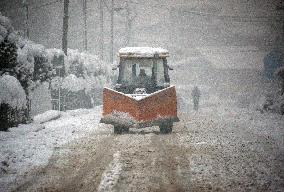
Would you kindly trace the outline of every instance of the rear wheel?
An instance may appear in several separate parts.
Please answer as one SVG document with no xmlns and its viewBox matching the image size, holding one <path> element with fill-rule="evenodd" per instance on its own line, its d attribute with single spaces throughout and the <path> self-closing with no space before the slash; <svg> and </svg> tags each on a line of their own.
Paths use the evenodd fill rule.
<svg viewBox="0 0 284 192">
<path fill-rule="evenodd" d="M 114 128 L 114 133 L 116 134 L 120 134 L 129 132 L 129 128 L 123 126 L 119 126 L 115 125 Z"/>
<path fill-rule="evenodd" d="M 171 133 L 172 132 L 173 122 L 164 122 L 159 125 L 160 131 L 160 133 L 165 134 Z"/>
</svg>

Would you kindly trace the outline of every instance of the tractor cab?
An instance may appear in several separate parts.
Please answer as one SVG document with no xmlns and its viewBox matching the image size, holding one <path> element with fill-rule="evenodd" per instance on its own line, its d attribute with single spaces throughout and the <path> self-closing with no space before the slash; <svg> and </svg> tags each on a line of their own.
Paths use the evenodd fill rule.
<svg viewBox="0 0 284 192">
<path fill-rule="evenodd" d="M 162 133 L 168 133 L 172 131 L 173 122 L 178 121 L 177 112 L 177 103 L 175 87 L 171 85 L 168 71 L 171 69 L 167 63 L 167 58 L 170 53 L 166 50 L 161 48 L 141 47 L 127 47 L 119 50 L 118 54 L 119 60 L 119 65 L 113 69 L 119 69 L 119 73 L 116 85 L 112 88 L 104 88 L 103 93 L 103 116 L 101 120 L 102 123 L 111 124 L 114 126 L 114 132 L 117 133 L 127 132 L 130 127 L 135 127 L 140 128 L 158 125 Z"/>
<path fill-rule="evenodd" d="M 168 73 L 169 67 L 167 64 L 167 59 L 166 59 L 169 55 L 167 50 L 159 48 L 133 47 L 128 48 L 123 48 L 119 50 L 119 58 L 120 60 L 118 68 L 119 68 L 119 74 L 117 82 L 115 89 L 126 94 L 134 94 L 141 93 L 150 94 L 154 92 L 162 89 L 170 85 L 170 79 Z"/>
</svg>

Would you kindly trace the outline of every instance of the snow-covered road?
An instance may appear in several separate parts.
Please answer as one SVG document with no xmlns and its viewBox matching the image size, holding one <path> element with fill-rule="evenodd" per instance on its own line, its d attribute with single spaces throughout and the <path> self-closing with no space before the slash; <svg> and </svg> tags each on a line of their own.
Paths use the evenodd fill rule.
<svg viewBox="0 0 284 192">
<path fill-rule="evenodd" d="M 1 159 L 7 162 L 9 166 L 0 165 L 8 170 L 1 173 L 0 181 L 1 191 L 118 191 L 254 191 L 283 191 L 284 187 L 283 177 L 284 173 L 284 120 L 282 116 L 276 114 L 264 113 L 250 109 L 219 105 L 217 106 L 203 107 L 199 112 L 179 113 L 181 121 L 174 125 L 173 133 L 168 135 L 160 135 L 158 127 L 142 129 L 131 129 L 128 134 L 114 135 L 110 126 L 98 124 L 100 116 L 100 109 L 70 111 L 62 114 L 61 118 L 43 124 L 44 130 L 39 125 L 21 126 L 1 135 Z"/>
</svg>

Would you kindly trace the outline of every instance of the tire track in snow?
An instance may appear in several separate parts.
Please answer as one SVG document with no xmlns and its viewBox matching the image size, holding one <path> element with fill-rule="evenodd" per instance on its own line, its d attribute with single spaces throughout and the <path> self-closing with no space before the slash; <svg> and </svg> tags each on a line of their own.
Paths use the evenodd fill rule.
<svg viewBox="0 0 284 192">
<path fill-rule="evenodd" d="M 121 155 L 120 151 L 117 151 L 113 156 L 113 160 L 109 165 L 108 167 L 102 175 L 101 181 L 98 188 L 98 192 L 109 192 L 114 191 L 114 187 L 115 187 L 118 181 L 121 174 L 122 168 L 122 164 L 120 158 L 121 160 Z"/>
</svg>

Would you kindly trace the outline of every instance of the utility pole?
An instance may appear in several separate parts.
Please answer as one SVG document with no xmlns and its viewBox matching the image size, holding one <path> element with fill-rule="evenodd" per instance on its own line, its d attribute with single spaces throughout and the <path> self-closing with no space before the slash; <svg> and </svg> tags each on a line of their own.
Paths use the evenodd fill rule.
<svg viewBox="0 0 284 192">
<path fill-rule="evenodd" d="M 66 56 L 67 56 L 67 51 L 68 43 L 67 45 L 68 39 L 68 25 L 69 15 L 68 11 L 69 5 L 69 0 L 64 0 L 64 9 L 63 24 L 63 29 L 62 44 L 62 49 Z"/>
<path fill-rule="evenodd" d="M 63 27 L 62 44 L 62 49 L 65 55 L 67 56 L 68 42 L 68 29 L 69 13 L 69 9 L 68 11 L 69 5 L 69 0 L 64 0 L 64 8 L 63 23 Z M 62 79 L 60 78 L 58 93 L 58 100 L 59 106 L 58 108 L 60 112 L 61 110 L 61 91 Z M 64 60 L 64 56 L 62 61 L 63 67 L 65 62 Z"/>
<path fill-rule="evenodd" d="M 103 56 L 104 52 L 104 25 L 103 18 L 104 20 L 103 13 L 103 0 L 99 0 L 100 17 L 100 57 L 102 61 L 104 58 L 104 54 Z"/>
<path fill-rule="evenodd" d="M 114 41 L 114 0 L 111 0 L 111 32 L 110 47 L 111 45 L 110 50 L 110 62 L 113 63 L 113 57 Z"/>
<path fill-rule="evenodd" d="M 83 0 L 83 7 L 84 23 L 84 49 L 86 52 L 88 48 L 87 35 L 87 0 Z"/>
<path fill-rule="evenodd" d="M 30 35 L 29 34 L 29 5 L 27 1 L 28 0 L 23 0 L 22 3 L 25 10 L 25 17 L 26 15 L 25 21 L 26 35 L 26 36 L 29 40 Z"/>
</svg>

